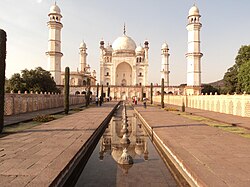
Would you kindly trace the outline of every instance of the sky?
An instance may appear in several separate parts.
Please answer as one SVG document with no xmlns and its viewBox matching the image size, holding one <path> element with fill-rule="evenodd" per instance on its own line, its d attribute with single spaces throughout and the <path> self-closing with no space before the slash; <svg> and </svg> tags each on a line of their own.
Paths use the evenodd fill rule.
<svg viewBox="0 0 250 187">
<path fill-rule="evenodd" d="M 115 39 L 123 34 L 123 26 L 126 22 L 126 34 L 134 39 L 137 45 L 143 44 L 145 40 L 149 40 L 149 68 L 148 81 L 154 83 L 160 83 L 161 53 L 161 45 L 165 42 L 169 44 L 170 62 L 170 85 L 179 85 L 186 82 L 186 60 L 185 55 L 187 51 L 187 32 L 186 28 L 188 12 L 195 2 L 200 11 L 202 27 L 201 30 L 201 51 L 204 55 L 201 60 L 202 74 L 202 83 L 209 83 L 222 79 L 224 74 L 233 64 L 239 48 L 243 45 L 250 44 L 250 0 L 195 0 L 94 0 L 57 0 L 57 4 L 61 10 L 63 27 L 62 34 L 62 70 L 68 65 L 72 71 L 75 71 L 79 65 L 79 45 L 84 40 L 87 45 L 88 51 L 87 63 L 97 71 L 98 82 L 100 69 L 99 62 L 99 43 L 102 38 L 107 43 L 112 44 Z M 0 28 L 7 32 L 7 47 L 6 70 L 6 77 L 9 78 L 15 73 L 19 73 L 24 69 L 33 69 L 40 66 L 48 71 L 47 58 L 45 54 L 48 47 L 48 37 L 49 33 L 47 27 L 48 15 L 50 7 L 54 2 L 54 0 L 0 0 Z"/>
</svg>

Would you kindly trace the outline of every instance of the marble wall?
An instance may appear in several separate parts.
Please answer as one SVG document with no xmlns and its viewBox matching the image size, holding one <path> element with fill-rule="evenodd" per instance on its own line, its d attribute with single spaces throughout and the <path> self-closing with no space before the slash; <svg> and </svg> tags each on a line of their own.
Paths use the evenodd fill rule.
<svg viewBox="0 0 250 187">
<path fill-rule="evenodd" d="M 168 104 L 171 104 L 180 106 L 184 103 L 186 107 L 194 108 L 211 111 L 229 114 L 241 116 L 246 117 L 250 117 L 250 95 L 244 94 L 240 95 L 234 94 L 236 95 L 165 95 L 164 98 L 164 102 Z M 154 96 L 154 102 L 161 102 L 161 97 L 159 96 Z"/>
</svg>

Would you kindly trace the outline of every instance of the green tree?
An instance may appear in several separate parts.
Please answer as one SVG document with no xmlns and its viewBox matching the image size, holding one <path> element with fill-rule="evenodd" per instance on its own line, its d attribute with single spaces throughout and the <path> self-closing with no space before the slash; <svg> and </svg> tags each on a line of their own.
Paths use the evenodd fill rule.
<svg viewBox="0 0 250 187">
<path fill-rule="evenodd" d="M 6 46 L 7 36 L 5 31 L 1 29 L 0 30 L 0 132 L 1 134 L 4 124 L 4 109 L 5 91 L 5 77 L 6 59 Z"/>
<path fill-rule="evenodd" d="M 65 70 L 65 75 L 64 90 L 64 108 L 65 114 L 68 114 L 69 112 L 69 92 L 70 88 L 69 83 L 70 75 L 70 71 L 69 67 L 66 67 Z"/>
<path fill-rule="evenodd" d="M 236 65 L 235 65 L 231 67 L 230 67 L 225 74 L 223 78 L 223 79 L 225 83 L 225 85 L 224 92 L 232 94 L 232 93 L 236 92 L 237 85 L 238 81 L 237 74 L 238 76 L 238 72 L 237 68 L 238 69 Z"/>
<path fill-rule="evenodd" d="M 208 94 L 212 93 L 213 95 L 217 92 L 219 94 L 220 94 L 219 91 L 220 90 L 216 88 L 211 85 L 207 84 L 203 85 L 203 90 L 202 88 L 201 93 L 206 94 L 207 93 Z"/>
<path fill-rule="evenodd" d="M 238 85 L 237 89 L 242 93 L 245 92 L 249 94 L 250 94 L 250 60 L 247 62 L 246 62 L 240 67 L 238 75 Z"/>
<path fill-rule="evenodd" d="M 38 67 L 34 70 L 28 70 L 26 69 L 21 71 L 21 75 L 18 73 L 15 74 L 10 78 L 9 83 L 10 81 L 10 86 L 8 89 L 15 91 L 13 92 L 18 92 L 19 90 L 22 92 L 26 91 L 41 92 L 60 92 L 60 90 L 56 87 L 56 83 L 55 82 L 51 77 L 51 76 L 50 72 L 45 70 L 40 67 Z"/>
<path fill-rule="evenodd" d="M 240 82 L 245 80 L 246 79 L 241 78 L 240 77 L 239 74 L 241 67 L 242 66 L 248 62 L 250 61 L 250 45 L 244 45 L 246 46 L 241 46 L 235 59 L 235 64 L 231 67 L 228 69 L 223 78 L 225 85 L 224 92 L 230 93 L 231 94 L 235 92 L 241 93 L 242 91 L 242 84 L 246 84 L 242 82 Z M 243 72 L 240 74 L 244 74 Z M 240 79 L 240 81 L 239 82 L 239 77 Z"/>
<path fill-rule="evenodd" d="M 5 80 L 5 92 L 9 93 L 10 91 L 8 88 L 10 87 L 9 82 L 9 81 L 6 77 Z"/>
<path fill-rule="evenodd" d="M 19 73 L 15 73 L 9 80 L 9 88 L 8 86 L 7 90 L 13 90 L 16 94 L 19 91 L 23 92 L 27 90 L 26 87 L 26 85 L 23 80 L 20 74 Z"/>
</svg>

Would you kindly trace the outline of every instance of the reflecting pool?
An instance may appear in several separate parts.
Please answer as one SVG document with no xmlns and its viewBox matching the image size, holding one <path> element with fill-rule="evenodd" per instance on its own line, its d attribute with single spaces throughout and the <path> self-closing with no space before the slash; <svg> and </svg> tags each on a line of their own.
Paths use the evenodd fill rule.
<svg viewBox="0 0 250 187">
<path fill-rule="evenodd" d="M 176 182 L 168 169 L 165 165 L 158 153 L 149 139 L 139 119 L 135 116 L 132 108 L 126 105 L 126 121 L 124 118 L 124 107 L 121 105 L 114 115 L 100 140 L 79 178 L 75 186 L 81 187 L 84 186 L 122 186 L 120 187 L 129 186 L 144 186 L 142 187 L 151 186 L 157 187 L 160 186 L 178 186 Z M 120 164 L 121 158 L 125 151 L 128 156 L 132 160 L 132 164 Z M 125 143 L 121 140 L 125 138 L 129 139 L 129 144 Z"/>
</svg>

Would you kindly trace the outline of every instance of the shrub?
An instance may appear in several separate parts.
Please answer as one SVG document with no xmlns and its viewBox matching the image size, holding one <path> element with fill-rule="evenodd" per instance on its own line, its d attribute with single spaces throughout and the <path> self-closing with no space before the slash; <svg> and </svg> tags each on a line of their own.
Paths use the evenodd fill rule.
<svg viewBox="0 0 250 187">
<path fill-rule="evenodd" d="M 33 121 L 42 122 L 47 122 L 51 121 L 55 119 L 55 117 L 50 115 L 39 115 L 35 117 L 34 116 Z"/>
</svg>

